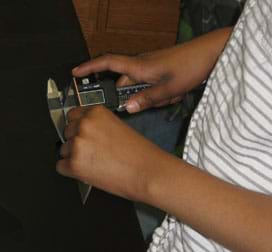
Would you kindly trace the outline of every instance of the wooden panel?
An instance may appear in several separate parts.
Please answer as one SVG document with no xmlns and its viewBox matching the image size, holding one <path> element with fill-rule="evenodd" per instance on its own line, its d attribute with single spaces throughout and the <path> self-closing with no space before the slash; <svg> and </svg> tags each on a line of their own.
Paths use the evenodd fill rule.
<svg viewBox="0 0 272 252">
<path fill-rule="evenodd" d="M 154 35 L 144 36 L 140 34 L 138 35 L 123 34 L 121 33 L 117 35 L 116 33 L 108 33 L 98 33 L 92 37 L 92 41 L 90 45 L 91 52 L 95 53 L 92 55 L 98 55 L 106 53 L 118 53 L 130 55 L 134 55 L 140 53 L 168 47 L 175 44 L 176 38 L 175 34 L 170 37 L 169 35 L 160 36 Z M 91 49 L 94 48 L 94 50 Z"/>
<path fill-rule="evenodd" d="M 103 54 L 108 52 L 134 55 L 135 54 L 167 47 L 175 44 L 179 15 L 179 0 L 90 0 L 73 0 L 78 14 L 82 29 L 90 51 L 93 56 Z"/>
<path fill-rule="evenodd" d="M 159 32 L 176 32 L 177 18 L 179 14 L 178 1 L 160 0 L 138 1 L 140 0 L 110 0 L 109 4 L 108 13 L 108 17 L 107 28 L 117 29 L 132 30 L 146 31 Z"/>
<path fill-rule="evenodd" d="M 86 0 L 73 0 L 74 5 L 76 10 L 77 15 L 79 19 L 84 36 L 87 41 L 89 37 L 89 34 L 93 32 L 95 30 L 96 20 L 98 15 L 97 8 L 99 0 L 90 0 L 92 1 Z"/>
</svg>

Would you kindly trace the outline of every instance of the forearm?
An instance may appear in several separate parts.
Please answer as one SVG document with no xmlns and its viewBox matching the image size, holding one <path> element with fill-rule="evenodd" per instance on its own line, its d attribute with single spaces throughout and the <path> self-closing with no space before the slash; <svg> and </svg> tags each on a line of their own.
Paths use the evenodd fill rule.
<svg viewBox="0 0 272 252">
<path fill-rule="evenodd" d="M 172 54 L 172 62 L 167 62 L 173 69 L 177 66 L 179 69 L 179 74 L 183 80 L 183 82 L 187 84 L 187 89 L 190 90 L 207 78 L 213 68 L 224 48 L 226 43 L 229 38 L 233 28 L 223 28 L 199 37 L 193 40 L 170 49 L 172 52 L 166 52 Z"/>
<path fill-rule="evenodd" d="M 133 57 L 129 57 L 118 55 L 105 55 L 92 60 L 81 65 L 73 70 L 73 75 L 80 77 L 103 71 L 112 71 L 122 74 L 122 77 L 118 80 L 117 85 L 124 86 L 139 82 L 152 84 L 152 88 L 147 89 L 132 96 L 126 104 L 126 108 L 129 113 L 135 113 L 146 109 L 152 107 L 164 106 L 170 104 L 178 102 L 183 98 L 186 93 L 201 83 L 208 77 L 219 56 L 223 50 L 226 43 L 231 33 L 232 28 L 225 28 L 210 33 L 183 44 L 178 45 L 174 47 L 147 53 Z"/>
<path fill-rule="evenodd" d="M 151 175 L 143 201 L 166 211 L 206 236 L 218 242 L 235 251 L 272 251 L 272 243 L 271 239 L 272 231 L 272 222 L 271 218 L 272 206 L 272 202 L 270 197 L 246 190 L 237 187 L 222 181 L 190 165 L 181 160 L 172 157 L 167 159 L 163 167 L 159 167 L 150 171 Z"/>
<path fill-rule="evenodd" d="M 64 158 L 57 163 L 57 169 L 61 174 L 79 179 L 98 188 L 123 197 L 144 202 L 164 210 L 173 215 L 199 232 L 235 251 L 272 251 L 272 220 L 271 216 L 272 210 L 272 201 L 271 197 L 243 189 L 220 180 L 172 155 L 163 151 L 138 133 L 130 128 L 103 106 L 96 106 L 88 108 L 80 107 L 71 110 L 68 114 L 68 125 L 65 130 L 66 143 L 61 147 L 61 156 Z"/>
</svg>

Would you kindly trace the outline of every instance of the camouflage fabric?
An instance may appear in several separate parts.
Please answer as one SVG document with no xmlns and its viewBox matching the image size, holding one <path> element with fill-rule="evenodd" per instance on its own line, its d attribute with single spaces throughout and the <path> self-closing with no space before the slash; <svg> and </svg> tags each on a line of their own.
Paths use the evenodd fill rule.
<svg viewBox="0 0 272 252">
<path fill-rule="evenodd" d="M 180 30 L 179 34 L 178 41 L 181 42 L 188 40 L 192 38 L 222 27 L 231 26 L 235 24 L 242 10 L 244 1 L 232 0 L 183 0 L 181 3 L 181 9 Z M 189 29 L 191 31 L 188 33 Z"/>
</svg>

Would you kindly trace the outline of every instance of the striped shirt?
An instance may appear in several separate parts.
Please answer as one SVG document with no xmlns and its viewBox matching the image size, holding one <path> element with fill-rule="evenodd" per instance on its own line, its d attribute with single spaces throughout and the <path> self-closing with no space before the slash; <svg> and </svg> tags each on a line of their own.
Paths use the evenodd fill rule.
<svg viewBox="0 0 272 252">
<path fill-rule="evenodd" d="M 210 77 L 202 98 L 192 117 L 186 140 L 183 159 L 205 171 L 214 175 L 227 182 L 261 193 L 271 195 L 272 191 L 272 0 L 248 0 L 231 36 Z M 191 252 L 230 251 L 219 244 L 205 237 L 188 226 L 182 224 L 175 217 L 167 216 L 160 227 L 156 229 L 153 235 L 153 241 L 150 245 L 149 252 L 168 252 L 187 251 Z"/>
</svg>

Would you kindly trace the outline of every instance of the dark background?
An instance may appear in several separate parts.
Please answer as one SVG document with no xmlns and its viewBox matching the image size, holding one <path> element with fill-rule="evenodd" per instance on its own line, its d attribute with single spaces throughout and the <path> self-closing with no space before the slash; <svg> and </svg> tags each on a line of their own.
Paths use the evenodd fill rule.
<svg viewBox="0 0 272 252">
<path fill-rule="evenodd" d="M 55 165 L 57 158 L 57 146 L 58 138 L 50 118 L 47 105 L 46 95 L 48 78 L 53 76 L 62 85 L 68 85 L 71 67 L 89 58 L 88 54 L 71 1 L 65 0 L 49 0 L 45 1 L 31 0 L 1 0 L 0 5 L 0 69 L 1 97 L 0 102 L 1 128 L 0 145 L 1 155 L 0 178 L 0 251 L 6 252 L 75 251 L 79 252 L 100 251 L 142 251 L 144 246 L 140 230 L 132 203 L 94 189 L 85 207 L 82 205 L 76 182 L 56 174 Z"/>
</svg>

